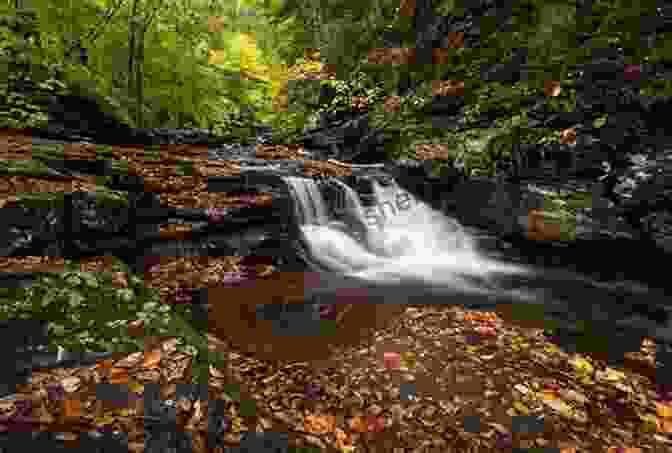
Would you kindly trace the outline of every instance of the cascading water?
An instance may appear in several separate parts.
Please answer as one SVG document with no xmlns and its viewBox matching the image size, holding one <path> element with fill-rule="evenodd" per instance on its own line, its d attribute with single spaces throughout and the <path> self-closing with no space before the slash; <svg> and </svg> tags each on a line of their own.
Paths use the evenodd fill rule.
<svg viewBox="0 0 672 453">
<path fill-rule="evenodd" d="M 394 181 L 384 186 L 375 180 L 371 181 L 373 191 L 370 196 L 371 206 L 363 206 L 361 196 L 351 187 L 335 178 L 323 183 L 307 178 L 287 177 L 285 180 L 294 196 L 301 234 L 313 258 L 329 270 L 372 282 L 405 282 L 412 281 L 444 286 L 448 285 L 459 286 L 473 292 L 488 292 L 492 283 L 488 276 L 499 273 L 525 274 L 525 267 L 496 262 L 479 255 L 472 238 L 467 235 L 456 221 L 441 214 L 400 188 Z M 328 192 L 332 195 L 326 198 L 324 192 Z"/>
<path fill-rule="evenodd" d="M 623 357 L 623 352 L 637 350 L 644 335 L 666 343 L 672 342 L 672 324 L 668 315 L 663 323 L 634 315 L 633 307 L 646 299 L 646 306 L 669 312 L 668 298 L 647 288 L 639 290 L 617 287 L 570 271 L 512 264 L 490 258 L 479 252 L 474 239 L 465 233 L 458 222 L 438 212 L 400 188 L 393 180 L 386 184 L 372 178 L 366 194 L 335 178 L 319 182 L 308 178 L 286 177 L 285 182 L 291 194 L 302 242 L 316 271 L 306 281 L 305 308 L 294 307 L 305 314 L 287 313 L 276 333 L 307 331 L 309 325 L 319 330 L 320 310 L 333 304 L 373 303 L 408 304 L 449 304 L 471 309 L 491 311 L 501 304 L 528 305 L 536 321 L 551 322 L 570 330 L 576 328 L 578 319 L 590 321 L 596 329 L 617 338 L 609 350 L 617 364 Z"/>
</svg>

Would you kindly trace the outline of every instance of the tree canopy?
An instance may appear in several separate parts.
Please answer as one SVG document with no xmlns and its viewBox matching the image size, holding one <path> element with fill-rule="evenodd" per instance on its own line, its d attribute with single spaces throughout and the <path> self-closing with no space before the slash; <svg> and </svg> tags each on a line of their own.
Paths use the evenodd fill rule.
<svg viewBox="0 0 672 453">
<path fill-rule="evenodd" d="M 503 146 L 513 141 L 560 142 L 563 131 L 529 127 L 526 116 L 530 97 L 543 92 L 552 111 L 571 111 L 576 108 L 576 78 L 578 68 L 592 61 L 598 48 L 621 48 L 628 64 L 654 63 L 669 60 L 669 32 L 663 30 L 650 45 L 643 45 L 642 34 L 657 16 L 657 1 L 645 0 L 634 5 L 620 0 L 579 0 L 575 2 L 512 0 L 496 9 L 497 14 L 478 17 L 478 40 L 473 42 L 471 33 L 435 33 L 442 15 L 462 16 L 471 3 L 454 0 L 367 0 L 363 1 L 251 0 L 223 1 L 201 0 L 57 0 L 22 6 L 22 0 L 5 1 L 0 50 L 9 75 L 2 91 L 7 107 L 5 124 L 45 120 L 44 115 L 10 89 L 29 72 L 41 87 L 85 90 L 104 100 L 115 113 L 134 125 L 157 127 L 201 127 L 216 130 L 234 116 L 270 123 L 289 137 L 301 131 L 320 110 L 348 109 L 355 100 L 365 102 L 371 114 L 371 127 L 383 127 L 393 140 L 392 155 L 399 155 L 422 141 L 439 141 L 455 149 L 468 149 L 467 143 L 484 141 Z M 465 124 L 458 130 L 436 128 L 431 121 L 431 100 L 436 96 L 459 96 L 465 104 Z M 316 105 L 315 88 L 322 82 L 334 86 L 339 93 L 330 105 Z M 483 78 L 483 69 L 497 65 L 515 67 L 519 76 Z M 648 94 L 669 93 L 669 83 L 642 79 L 639 90 Z M 395 108 L 388 108 L 404 79 L 413 81 L 415 95 L 399 98 Z M 290 80 L 321 72 L 333 75 L 296 84 Z M 494 125 L 482 126 L 481 119 L 486 112 L 498 118 Z M 589 36 L 591 45 L 578 45 Z M 441 42 L 426 37 L 441 36 Z"/>
</svg>

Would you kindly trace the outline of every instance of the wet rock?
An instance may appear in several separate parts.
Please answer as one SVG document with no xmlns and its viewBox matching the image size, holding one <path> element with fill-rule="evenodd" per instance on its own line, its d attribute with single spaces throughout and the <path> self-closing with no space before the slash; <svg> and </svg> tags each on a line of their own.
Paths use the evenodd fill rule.
<svg viewBox="0 0 672 453">
<path fill-rule="evenodd" d="M 0 320 L 0 347 L 3 357 L 7 358 L 9 366 L 4 367 L 0 375 L 0 398 L 16 393 L 16 385 L 24 385 L 28 383 L 33 369 L 92 365 L 98 361 L 111 357 L 114 353 L 74 352 L 69 352 L 64 350 L 50 351 L 44 346 L 47 342 L 47 321 L 29 320 L 13 320 L 9 322 Z M 19 274 L 13 277 L 21 278 Z"/>
</svg>

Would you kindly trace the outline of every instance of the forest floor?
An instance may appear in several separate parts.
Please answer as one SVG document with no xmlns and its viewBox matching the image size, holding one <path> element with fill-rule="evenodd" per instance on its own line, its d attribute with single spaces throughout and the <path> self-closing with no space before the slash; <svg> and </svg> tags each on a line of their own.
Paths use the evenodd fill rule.
<svg viewBox="0 0 672 453">
<path fill-rule="evenodd" d="M 342 347 L 326 348 L 321 360 L 303 362 L 261 359 L 230 340 L 207 335 L 209 348 L 226 354 L 227 369 L 210 368 L 208 401 L 177 401 L 177 429 L 192 433 L 193 451 L 207 451 L 208 404 L 223 398 L 230 429 L 224 435 L 224 446 L 239 446 L 245 431 L 288 433 L 290 445 L 316 448 L 323 451 L 464 452 L 494 452 L 511 447 L 529 448 L 558 447 L 564 453 L 581 451 L 662 452 L 672 449 L 672 402 L 655 381 L 655 347 L 646 338 L 639 353 L 630 354 L 624 369 L 609 369 L 601 356 L 570 354 L 558 348 L 542 335 L 543 324 L 513 322 L 506 306 L 491 314 L 447 306 L 409 306 L 392 315 L 375 311 L 368 316 L 388 316 L 389 320 Z M 34 431 L 58 431 L 66 442 L 75 442 L 82 433 L 105 427 L 127 433 L 131 451 L 144 452 L 142 388 L 152 384 L 159 385 L 163 399 L 178 400 L 177 383 L 190 383 L 193 357 L 176 349 L 175 338 L 146 338 L 144 351 L 121 354 L 91 367 L 34 371 L 30 383 L 17 389 L 18 393 L 0 403 L 0 430 L 11 431 L 24 400 L 32 401 L 32 413 L 22 413 L 21 423 L 29 423 Z M 126 161 L 128 170 L 144 177 L 149 190 L 161 192 L 161 205 L 208 208 L 271 202 L 269 195 L 252 199 L 207 192 L 207 176 L 236 174 L 235 162 L 208 162 L 206 148 L 182 146 L 161 151 L 159 159 L 147 160 L 140 149 L 124 148 L 107 150 L 117 162 Z M 161 262 L 160 268 L 144 276 L 146 285 L 159 289 L 162 303 L 176 303 L 178 288 L 216 287 L 223 273 L 236 271 L 239 257 L 203 258 L 175 257 Z M 1 205 L 11 207 L 27 193 L 97 190 L 96 179 L 5 172 L 0 190 Z M 6 271 L 46 271 L 58 273 L 64 261 L 55 257 L 0 258 L 0 267 Z M 5 133 L 0 138 L 1 160 L 33 160 L 30 138 Z M 134 396 L 116 404 L 96 399 L 96 386 L 101 383 L 126 384 Z M 96 145 L 65 145 L 63 151 L 71 158 L 96 158 Z M 259 295 L 266 280 L 283 279 L 283 273 L 264 264 L 255 268 Z M 302 158 L 298 148 L 259 149 L 259 158 Z M 81 270 L 97 273 L 109 270 L 109 259 L 95 257 L 80 261 Z M 313 161 L 310 172 L 347 172 L 347 165 Z M 189 158 L 195 171 L 188 177 L 175 173 L 175 162 Z M 128 322 L 129 335 L 143 336 L 142 321 Z M 245 324 L 250 321 L 232 309 L 231 323 Z M 180 234 L 179 225 L 165 225 L 166 234 Z M 116 272 L 115 280 L 121 287 L 130 275 Z M 51 384 L 63 389 L 62 396 L 54 399 Z M 296 301 L 296 292 L 288 291 L 287 300 Z M 358 308 L 351 311 L 352 319 L 362 316 Z"/>
</svg>

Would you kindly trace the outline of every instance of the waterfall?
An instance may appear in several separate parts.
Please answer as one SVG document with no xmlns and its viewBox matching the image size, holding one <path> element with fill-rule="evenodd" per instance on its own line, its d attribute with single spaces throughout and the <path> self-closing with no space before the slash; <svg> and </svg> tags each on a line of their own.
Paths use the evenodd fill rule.
<svg viewBox="0 0 672 453">
<path fill-rule="evenodd" d="M 624 329 L 637 341 L 645 332 L 665 342 L 672 342 L 672 322 L 667 318 L 665 322 L 633 315 L 635 304 L 641 304 L 642 298 L 664 311 L 668 309 L 668 297 L 653 291 L 606 287 L 590 277 L 570 271 L 513 264 L 487 257 L 475 246 L 475 239 L 465 232 L 458 222 L 433 209 L 399 187 L 395 181 L 383 184 L 373 179 L 366 188 L 371 203 L 362 203 L 361 190 L 336 179 L 318 182 L 308 178 L 285 178 L 291 194 L 301 239 L 310 256 L 323 270 L 314 273 L 306 287 L 306 310 L 314 318 L 315 311 L 329 304 L 379 303 L 432 305 L 437 304 L 458 305 L 470 309 L 491 311 L 501 304 L 526 305 L 532 306 L 535 319 L 555 322 L 570 329 L 576 328 L 576 320 L 592 320 L 609 329 Z M 297 318 L 296 331 L 306 327 L 309 316 L 293 317 Z"/>
<path fill-rule="evenodd" d="M 409 279 L 442 284 L 448 281 L 482 281 L 481 285 L 488 285 L 488 275 L 496 273 L 522 273 L 523 267 L 496 262 L 480 256 L 474 246 L 474 240 L 465 233 L 457 221 L 438 212 L 398 186 L 394 181 L 384 186 L 376 181 L 372 181 L 372 206 L 363 206 L 361 196 L 355 189 L 335 178 L 319 183 L 309 178 L 288 177 L 284 178 L 293 197 L 297 219 L 304 242 L 315 260 L 330 270 L 373 281 L 393 281 Z"/>
<path fill-rule="evenodd" d="M 323 225 L 327 219 L 327 213 L 325 204 L 315 181 L 311 179 L 292 177 L 286 177 L 285 180 L 293 194 L 295 208 L 295 212 L 301 224 L 314 224 Z"/>
</svg>

